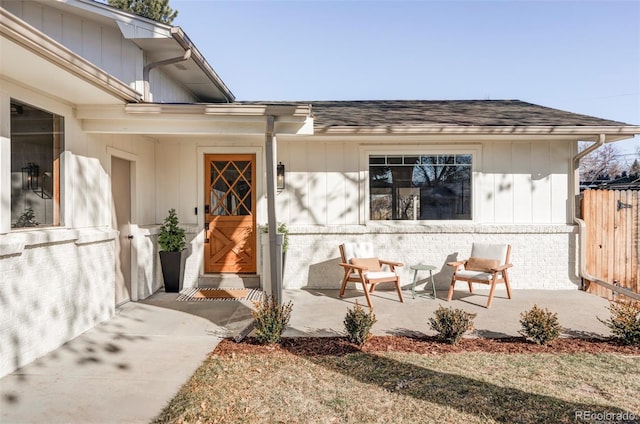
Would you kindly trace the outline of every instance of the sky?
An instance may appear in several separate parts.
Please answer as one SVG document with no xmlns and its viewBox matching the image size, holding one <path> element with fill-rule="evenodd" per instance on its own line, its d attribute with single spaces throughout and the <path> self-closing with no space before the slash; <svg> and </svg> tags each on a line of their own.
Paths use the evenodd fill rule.
<svg viewBox="0 0 640 424">
<path fill-rule="evenodd" d="M 476 99 L 514 99 L 640 126 L 640 1 L 464 1 L 390 0 L 382 1 L 170 0 L 170 6 L 180 13 L 172 24 L 180 26 L 239 100 L 275 101 L 420 99 L 425 100 Z M 622 160 L 640 156 L 640 137 L 629 141 L 616 143 Z"/>
</svg>

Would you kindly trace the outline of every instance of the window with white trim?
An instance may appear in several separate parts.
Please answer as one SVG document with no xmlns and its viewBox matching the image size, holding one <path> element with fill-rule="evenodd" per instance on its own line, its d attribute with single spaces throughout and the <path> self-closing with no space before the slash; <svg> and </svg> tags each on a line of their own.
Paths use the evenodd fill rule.
<svg viewBox="0 0 640 424">
<path fill-rule="evenodd" d="M 370 154 L 369 159 L 369 190 L 370 220 L 470 220 L 472 199 L 472 154 Z"/>
<path fill-rule="evenodd" d="M 60 225 L 60 156 L 63 150 L 64 136 L 64 121 L 63 117 L 12 99 L 10 104 L 11 114 L 10 126 L 11 148 L 11 226 L 17 228 Z"/>
</svg>

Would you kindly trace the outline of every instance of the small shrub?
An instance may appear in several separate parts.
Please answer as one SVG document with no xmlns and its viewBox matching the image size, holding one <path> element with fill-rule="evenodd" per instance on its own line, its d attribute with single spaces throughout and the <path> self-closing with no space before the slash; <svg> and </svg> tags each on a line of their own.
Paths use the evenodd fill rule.
<svg viewBox="0 0 640 424">
<path fill-rule="evenodd" d="M 531 309 L 520 314 L 520 323 L 522 327 L 520 334 L 540 345 L 544 345 L 559 337 L 562 328 L 558 322 L 557 313 L 553 313 L 546 308 L 542 309 L 535 304 Z"/>
<path fill-rule="evenodd" d="M 354 308 L 348 310 L 344 322 L 345 328 L 347 333 L 347 337 L 350 342 L 361 346 L 369 340 L 371 336 L 371 329 L 373 325 L 377 320 L 375 315 L 372 310 L 367 312 L 357 302 Z"/>
<path fill-rule="evenodd" d="M 278 305 L 272 296 L 266 295 L 259 301 L 252 302 L 257 310 L 251 312 L 254 319 L 254 327 L 256 331 L 256 338 L 259 343 L 264 344 L 276 344 L 280 342 L 284 331 L 290 319 L 292 308 L 293 306 L 291 302 L 283 305 Z"/>
<path fill-rule="evenodd" d="M 168 215 L 164 220 L 164 222 L 160 228 L 158 239 L 158 243 L 162 251 L 169 252 L 179 252 L 186 247 L 186 243 L 185 230 L 180 227 L 177 215 L 175 209 L 171 208 Z"/>
<path fill-rule="evenodd" d="M 431 328 L 438 333 L 438 337 L 442 340 L 451 344 L 456 344 L 468 330 L 473 329 L 473 321 L 477 315 L 460 309 L 446 308 L 440 306 L 435 312 L 435 318 L 430 318 L 429 320 Z"/>
<path fill-rule="evenodd" d="M 277 233 L 279 233 L 283 234 L 282 251 L 283 253 L 287 251 L 288 250 L 289 240 L 289 231 L 287 225 L 284 223 L 279 222 L 277 226 Z M 266 234 L 268 234 L 268 229 L 269 231 L 268 225 L 266 225 L 262 227 L 262 232 Z"/>
<path fill-rule="evenodd" d="M 613 336 L 618 338 L 623 344 L 640 346 L 640 302 L 620 302 L 619 303 L 611 302 L 608 308 L 611 314 L 610 319 L 606 320 L 597 319 L 609 327 Z"/>
</svg>

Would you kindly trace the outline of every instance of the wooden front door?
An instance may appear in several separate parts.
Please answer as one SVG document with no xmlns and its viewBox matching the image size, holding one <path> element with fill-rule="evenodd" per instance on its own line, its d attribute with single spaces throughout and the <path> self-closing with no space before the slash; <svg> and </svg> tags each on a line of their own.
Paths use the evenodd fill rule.
<svg viewBox="0 0 640 424">
<path fill-rule="evenodd" d="M 205 156 L 205 273 L 256 273 L 256 255 L 255 180 L 255 155 L 246 154 L 228 155 L 211 154 Z"/>
</svg>

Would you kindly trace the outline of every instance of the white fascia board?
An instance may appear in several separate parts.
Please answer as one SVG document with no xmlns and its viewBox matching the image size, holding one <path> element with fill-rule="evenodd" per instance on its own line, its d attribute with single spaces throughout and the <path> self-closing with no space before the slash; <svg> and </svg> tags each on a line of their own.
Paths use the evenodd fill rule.
<svg viewBox="0 0 640 424">
<path fill-rule="evenodd" d="M 335 135 L 345 135 L 356 134 L 361 135 L 394 134 L 455 135 L 553 135 L 574 136 L 578 138 L 585 137 L 590 139 L 600 134 L 606 134 L 608 141 L 613 141 L 631 137 L 640 134 L 640 126 L 473 126 L 431 125 L 395 126 L 384 126 L 361 127 L 337 126 L 326 128 L 316 128 L 316 134 Z"/>
<path fill-rule="evenodd" d="M 231 103 L 227 104 L 154 104 L 146 103 L 144 104 L 131 104 L 124 107 L 124 111 L 129 114 L 166 115 L 199 115 L 222 116 L 275 116 L 279 118 L 293 117 L 296 118 L 306 118 L 311 116 L 311 105 L 291 105 L 251 104 L 253 105 Z"/>
<path fill-rule="evenodd" d="M 174 135 L 178 136 L 189 135 L 265 135 L 265 119 L 255 119 L 221 120 L 212 118 L 195 120 L 168 120 L 163 117 L 158 117 L 154 119 L 138 119 L 120 120 L 112 119 L 85 119 L 80 122 L 84 132 L 89 133 L 115 134 L 160 135 Z M 306 129 L 305 123 L 285 122 L 276 122 L 276 134 L 298 135 Z"/>
<path fill-rule="evenodd" d="M 143 134 L 151 135 L 166 134 L 201 135 L 206 134 L 264 134 L 266 116 L 276 116 L 276 130 L 279 134 L 304 135 L 313 134 L 313 120 L 310 106 L 293 105 L 289 106 L 283 105 L 205 104 L 183 104 L 179 105 L 157 104 L 131 104 L 123 106 L 84 105 L 75 108 L 75 117 L 82 121 L 83 131 L 94 133 Z"/>
</svg>

